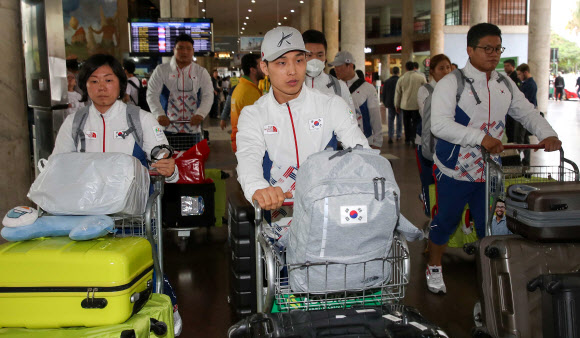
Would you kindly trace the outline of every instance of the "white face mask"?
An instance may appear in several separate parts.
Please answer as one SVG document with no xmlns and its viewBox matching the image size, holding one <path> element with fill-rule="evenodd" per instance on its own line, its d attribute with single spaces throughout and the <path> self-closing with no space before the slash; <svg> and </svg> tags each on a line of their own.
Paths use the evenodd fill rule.
<svg viewBox="0 0 580 338">
<path fill-rule="evenodd" d="M 311 59 L 311 60 L 307 62 L 307 66 L 306 71 L 308 76 L 313 77 L 315 77 L 319 75 L 323 70 L 325 66 L 324 62 L 318 59 Z"/>
</svg>

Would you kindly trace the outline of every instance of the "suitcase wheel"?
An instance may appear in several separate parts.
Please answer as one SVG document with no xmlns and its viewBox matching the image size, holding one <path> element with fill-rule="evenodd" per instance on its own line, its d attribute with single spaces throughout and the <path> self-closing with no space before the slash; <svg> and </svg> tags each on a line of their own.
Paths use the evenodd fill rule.
<svg viewBox="0 0 580 338">
<path fill-rule="evenodd" d="M 157 335 L 158 336 L 164 336 L 167 332 L 168 328 L 166 323 L 162 321 L 159 321 L 153 318 L 150 318 L 150 331 Z"/>
<path fill-rule="evenodd" d="M 490 246 L 486 247 L 484 252 L 485 256 L 486 256 L 491 259 L 495 259 L 500 257 L 500 250 L 496 247 L 495 247 Z"/>
<path fill-rule="evenodd" d="M 485 329 L 475 327 L 477 328 L 473 328 L 471 334 L 472 332 L 472 337 L 477 338 L 494 338 L 489 334 L 484 330 Z"/>
</svg>

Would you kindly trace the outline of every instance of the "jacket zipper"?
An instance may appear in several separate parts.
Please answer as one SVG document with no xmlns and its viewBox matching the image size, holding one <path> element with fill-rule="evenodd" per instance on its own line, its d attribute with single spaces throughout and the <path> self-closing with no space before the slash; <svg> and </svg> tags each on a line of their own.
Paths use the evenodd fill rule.
<svg viewBox="0 0 580 338">
<path fill-rule="evenodd" d="M 75 293 L 82 292 L 86 294 L 88 286 L 81 286 L 79 287 L 0 287 L 0 293 L 62 293 L 66 292 Z M 101 292 L 117 292 L 129 289 L 146 275 L 153 270 L 153 265 L 151 265 L 142 272 L 131 281 L 127 284 L 111 287 L 96 287 Z"/>
<path fill-rule="evenodd" d="M 288 110 L 292 126 L 293 133 L 295 145 L 296 155 L 297 165 L 297 169 L 299 169 L 300 165 L 299 158 L 299 154 L 296 135 L 295 128 L 291 111 L 290 107 L 288 103 L 286 103 Z"/>
<path fill-rule="evenodd" d="M 101 113 L 101 117 L 103 122 L 103 154 L 105 151 L 105 146 L 106 138 L 105 140 L 106 134 L 106 124 L 103 116 Z"/>
</svg>

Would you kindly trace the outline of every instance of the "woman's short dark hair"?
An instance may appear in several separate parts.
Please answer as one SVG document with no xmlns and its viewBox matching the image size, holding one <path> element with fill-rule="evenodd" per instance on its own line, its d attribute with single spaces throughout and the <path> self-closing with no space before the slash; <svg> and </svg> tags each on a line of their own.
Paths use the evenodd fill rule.
<svg viewBox="0 0 580 338">
<path fill-rule="evenodd" d="M 481 23 L 476 25 L 475 25 L 469 29 L 467 36 L 467 46 L 474 48 L 479 44 L 480 39 L 489 36 L 498 36 L 502 42 L 501 32 L 500 28 L 494 24 L 486 23 Z"/>
<path fill-rule="evenodd" d="M 83 92 L 81 102 L 86 102 L 88 99 L 88 93 L 86 84 L 90 77 L 96 70 L 102 66 L 107 65 L 111 68 L 113 72 L 119 81 L 119 98 L 123 97 L 125 93 L 127 84 L 127 78 L 124 70 L 120 62 L 115 59 L 112 55 L 104 54 L 95 54 L 87 59 L 83 64 L 78 75 L 78 86 Z"/>
</svg>

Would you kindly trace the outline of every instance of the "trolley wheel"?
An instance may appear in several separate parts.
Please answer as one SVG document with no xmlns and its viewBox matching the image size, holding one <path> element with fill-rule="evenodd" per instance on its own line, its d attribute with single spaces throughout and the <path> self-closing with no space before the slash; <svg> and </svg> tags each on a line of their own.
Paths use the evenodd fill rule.
<svg viewBox="0 0 580 338">
<path fill-rule="evenodd" d="M 473 315 L 474 322 L 477 328 L 479 328 L 483 326 L 482 315 L 481 301 L 477 301 L 475 305 L 474 304 Z"/>
</svg>

